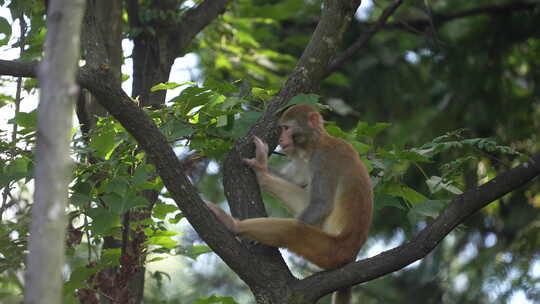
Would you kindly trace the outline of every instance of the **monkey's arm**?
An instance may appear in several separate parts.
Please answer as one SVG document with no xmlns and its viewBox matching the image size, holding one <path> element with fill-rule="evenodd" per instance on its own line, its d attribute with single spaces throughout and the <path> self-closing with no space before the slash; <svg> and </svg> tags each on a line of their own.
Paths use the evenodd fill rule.
<svg viewBox="0 0 540 304">
<path fill-rule="evenodd" d="M 268 148 L 267 144 L 257 137 L 254 137 L 254 141 L 256 148 L 256 153 L 255 158 L 242 160 L 255 171 L 258 182 L 262 189 L 272 195 L 281 200 L 289 211 L 296 215 L 300 214 L 305 208 L 308 202 L 308 195 L 307 191 L 297 185 L 290 182 L 282 178 L 272 174 L 267 165 L 268 157 Z"/>
<path fill-rule="evenodd" d="M 271 167 L 269 167 L 268 170 L 270 174 L 278 178 L 280 178 L 299 187 L 303 189 L 307 187 L 307 181 L 298 181 L 294 179 L 296 178 L 287 175 L 286 173 L 282 172 L 284 169 L 279 170 Z"/>
<path fill-rule="evenodd" d="M 334 203 L 336 191 L 339 183 L 338 178 L 334 176 L 329 176 L 332 174 L 330 170 L 325 171 L 321 169 L 320 163 L 313 173 L 310 185 L 310 197 L 309 204 L 298 218 L 306 223 L 317 226 L 321 224 L 327 216 L 331 213 L 334 208 Z"/>
<path fill-rule="evenodd" d="M 309 193 L 303 188 L 284 179 L 269 173 L 257 174 L 257 177 L 259 184 L 264 191 L 281 200 L 287 209 L 295 215 L 299 215 L 307 206 L 309 198 Z"/>
</svg>

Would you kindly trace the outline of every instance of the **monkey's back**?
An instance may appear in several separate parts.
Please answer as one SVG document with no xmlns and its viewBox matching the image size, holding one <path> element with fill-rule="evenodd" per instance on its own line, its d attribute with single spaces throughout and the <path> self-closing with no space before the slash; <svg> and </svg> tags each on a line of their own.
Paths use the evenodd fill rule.
<svg viewBox="0 0 540 304">
<path fill-rule="evenodd" d="M 339 250 L 356 254 L 360 249 L 367 239 L 367 237 L 372 218 L 373 200 L 373 191 L 371 181 L 366 167 L 360 158 L 357 151 L 347 142 L 342 139 L 328 135 L 324 135 L 321 139 L 319 152 L 330 158 L 326 166 L 333 166 L 331 173 L 339 182 L 336 191 L 334 203 L 335 205 L 334 211 L 330 214 L 323 225 L 323 230 L 329 233 L 334 234 L 339 241 L 337 243 L 344 247 Z"/>
</svg>

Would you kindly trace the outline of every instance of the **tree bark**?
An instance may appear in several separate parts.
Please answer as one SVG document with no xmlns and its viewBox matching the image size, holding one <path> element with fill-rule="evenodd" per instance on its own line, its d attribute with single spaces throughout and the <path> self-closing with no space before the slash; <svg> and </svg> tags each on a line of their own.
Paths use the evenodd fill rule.
<svg viewBox="0 0 540 304">
<path fill-rule="evenodd" d="M 38 110 L 38 128 L 35 179 L 35 189 L 29 245 L 28 266 L 26 274 L 25 303 L 29 304 L 40 303 L 62 303 L 62 270 L 64 263 L 67 193 L 71 176 L 72 162 L 69 156 L 70 135 L 72 128 L 72 119 L 75 98 L 78 92 L 78 88 L 75 82 L 79 56 L 79 37 L 85 2 L 81 0 L 54 0 L 50 3 L 48 15 L 48 31 L 45 47 L 45 57 L 38 71 L 41 88 L 41 95 Z"/>
<path fill-rule="evenodd" d="M 79 83 L 102 98 L 103 105 L 126 129 L 137 140 L 152 159 L 167 188 L 181 209 L 200 235 L 225 262 L 246 282 L 258 281 L 263 283 L 252 285 L 248 283 L 258 298 L 259 303 L 286 303 L 286 298 L 292 298 L 296 295 L 295 301 L 313 302 L 322 296 L 340 288 L 365 282 L 397 270 L 425 256 L 457 225 L 463 222 L 469 216 L 499 197 L 522 186 L 540 174 L 540 151 L 534 154 L 529 161 L 500 175 L 490 182 L 467 192 L 455 199 L 441 214 L 438 219 L 424 229 L 410 242 L 368 259 L 349 264 L 339 269 L 317 273 L 303 280 L 289 279 L 283 284 L 276 283 L 273 274 L 260 271 L 269 262 L 256 251 L 248 250 L 235 239 L 204 205 L 192 184 L 186 179 L 181 165 L 171 148 L 157 128 L 144 112 L 135 105 L 119 87 L 113 87 L 103 72 L 84 69 L 79 74 Z M 0 74 L 29 77 L 35 77 L 35 63 L 12 62 L 0 60 Z M 274 302 L 267 298 L 273 298 Z"/>
<path fill-rule="evenodd" d="M 100 1 L 90 0 L 88 1 L 81 34 L 81 40 L 83 55 L 87 65 L 100 64 L 106 63 L 114 74 L 119 84 L 121 80 L 122 50 L 122 0 Z M 81 90 L 77 103 L 77 115 L 83 134 L 88 134 L 95 124 L 98 118 L 107 115 L 106 111 L 87 90 Z"/>
<path fill-rule="evenodd" d="M 142 106 L 160 107 L 165 101 L 166 91 L 162 90 L 151 92 L 150 88 L 157 84 L 168 81 L 170 72 L 175 59 L 183 55 L 194 37 L 223 12 L 230 0 L 207 0 L 202 2 L 182 15 L 181 20 L 150 20 L 143 22 L 140 17 L 141 4 L 135 0 L 128 0 L 127 5 L 130 27 L 138 32 L 133 38 L 134 45 L 132 58 L 134 69 L 133 78 L 132 97 L 138 98 Z M 182 1 L 175 0 L 155 1 L 149 5 L 152 10 L 167 12 L 176 9 Z"/>
<path fill-rule="evenodd" d="M 540 173 L 540 153 L 536 153 L 529 162 L 504 173 L 489 183 L 467 192 L 455 199 L 439 217 L 408 243 L 371 258 L 347 265 L 337 270 L 321 272 L 302 280 L 295 279 L 287 270 L 275 250 L 262 249 L 258 246 L 249 249 L 238 242 L 208 210 L 185 175 L 182 167 L 171 148 L 155 125 L 119 87 L 109 80 L 105 69 L 82 69 L 79 78 L 80 83 L 98 96 L 103 105 L 134 137 L 148 154 L 177 204 L 201 236 L 252 289 L 258 303 L 313 303 L 322 296 L 338 289 L 370 280 L 399 269 L 427 255 L 453 228 L 475 212 L 495 199 L 531 180 Z M 336 50 L 332 42 L 338 43 L 345 24 L 350 20 L 344 10 L 353 9 L 349 1 L 326 1 L 321 23 L 298 65 L 277 97 L 269 106 L 262 119 L 254 126 L 249 135 L 239 140 L 227 159 L 225 171 L 228 184 L 225 191 L 237 215 L 244 217 L 260 216 L 264 213 L 254 176 L 240 161 L 241 157 L 249 156 L 253 151 L 251 135 L 261 136 L 275 145 L 276 134 L 274 124 L 280 108 L 292 97 L 299 93 L 315 90 Z M 16 76 L 33 76 L 33 64 L 0 61 L 0 73 Z"/>
</svg>

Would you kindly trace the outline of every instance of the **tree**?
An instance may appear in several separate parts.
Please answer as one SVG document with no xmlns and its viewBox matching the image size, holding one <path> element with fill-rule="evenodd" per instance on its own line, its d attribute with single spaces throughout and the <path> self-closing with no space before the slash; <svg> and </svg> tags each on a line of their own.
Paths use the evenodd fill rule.
<svg viewBox="0 0 540 304">
<path fill-rule="evenodd" d="M 52 1 L 49 14 L 56 17 L 49 20 L 45 57 L 38 72 L 41 83 L 41 98 L 39 110 L 36 158 L 36 179 L 35 202 L 32 213 L 32 228 L 30 233 L 27 278 L 25 297 L 25 303 L 59 303 L 62 298 L 62 286 L 61 273 L 64 262 L 64 244 L 66 225 L 65 209 L 67 204 L 67 194 L 72 164 L 69 155 L 70 133 L 72 126 L 72 116 L 76 90 L 75 76 L 79 54 L 79 42 L 80 28 L 84 7 L 84 1 Z M 62 37 L 73 37 L 73 39 L 62 39 Z"/>
<path fill-rule="evenodd" d="M 445 50 L 437 53 L 438 41 L 447 31 L 436 27 L 456 19 L 487 15 L 496 20 L 524 12 L 534 15 L 538 4 L 525 2 L 471 8 L 468 3 L 458 3 L 454 12 L 444 0 L 431 7 L 414 0 L 402 7 L 402 1 L 391 2 L 386 10 L 374 9 L 375 22 L 367 24 L 352 18 L 361 1 L 327 1 L 306 5 L 292 1 L 276 1 L 269 4 L 258 1 L 203 1 L 192 7 L 183 5 L 183 1 L 125 1 L 129 30 L 126 34 L 134 43 L 133 56 L 134 65 L 132 99 L 121 89 L 118 66 L 118 39 L 109 39 L 119 31 L 96 26 L 100 20 L 118 24 L 122 14 L 110 14 L 117 17 L 103 18 L 104 13 L 119 12 L 120 8 L 100 9 L 95 1 L 89 1 L 83 28 L 84 65 L 76 79 L 112 117 L 95 118 L 93 114 L 102 114 L 78 102 L 78 119 L 86 124 L 75 145 L 79 160 L 72 188 L 68 245 L 75 248 L 81 240 L 81 232 L 86 233 L 89 263 L 74 266 L 65 290 L 83 302 L 138 303 L 142 298 L 140 285 L 130 286 L 130 278 L 144 273 L 145 257 L 149 244 L 159 245 L 162 252 L 171 249 L 170 236 L 163 225 L 164 214 L 176 211 L 157 197 L 163 187 L 202 238 L 250 288 L 258 303 L 312 303 L 336 289 L 369 281 L 399 269 L 427 255 L 452 230 L 480 209 L 531 180 L 540 173 L 540 155 L 535 145 L 521 145 L 521 151 L 532 154 L 529 158 L 485 138 L 463 138 L 459 131 L 430 140 L 435 135 L 418 132 L 416 148 L 404 148 L 400 143 L 389 149 L 376 146 L 373 137 L 389 125 L 358 123 L 357 111 L 381 113 L 377 120 L 387 119 L 389 103 L 394 106 L 392 93 L 403 95 L 412 91 L 418 99 L 428 92 L 434 96 L 459 90 L 450 71 L 447 81 L 428 81 L 423 74 L 455 55 Z M 293 276 L 276 250 L 237 241 L 209 211 L 192 183 L 200 174 L 193 166 L 201 157 L 189 157 L 179 160 L 172 147 L 178 145 L 186 146 L 203 158 L 223 159 L 223 187 L 233 214 L 240 218 L 264 216 L 265 212 L 254 176 L 239 160 L 254 153 L 250 138 L 255 134 L 275 147 L 277 131 L 275 125 L 280 109 L 292 102 L 314 102 L 318 97 L 312 93 L 343 96 L 354 94 L 384 101 L 380 107 L 367 102 L 355 104 L 341 125 L 353 130 L 345 133 L 336 125 L 328 126 L 331 133 L 349 139 L 363 155 L 369 152 L 368 163 L 377 182 L 378 211 L 388 212 L 385 208 L 407 211 L 411 220 L 410 241 L 394 249 L 333 271 L 317 273 L 301 280 Z M 444 161 L 456 147 L 479 149 L 491 157 L 508 159 L 513 164 L 511 169 L 493 167 L 494 172 L 507 171 L 477 187 L 478 181 L 466 167 L 472 163 L 486 165 L 481 159 L 471 160 L 471 153 L 456 157 L 452 163 Z M 198 85 L 167 82 L 174 60 L 190 49 L 200 55 L 205 81 Z M 29 49 L 24 52 L 28 59 L 40 59 L 40 52 L 37 31 L 42 13 L 20 1 L 12 1 L 10 8 L 31 17 Z M 21 77 L 36 77 L 36 62 L 0 60 L 0 74 Z M 428 104 L 425 109 L 413 108 L 424 115 L 413 121 L 406 110 L 391 112 L 403 122 L 403 131 L 430 122 L 437 105 Z M 384 81 L 389 65 L 381 66 L 384 60 L 394 62 L 404 80 L 409 70 L 420 79 L 390 88 Z M 412 181 L 430 186 L 428 198 L 409 187 L 407 176 L 415 166 L 426 176 Z M 397 45 L 427 62 L 396 61 L 397 56 L 387 50 Z M 364 62 L 360 50 L 378 50 L 382 55 L 380 61 Z M 17 172 L 15 164 L 31 162 L 13 153 L 5 161 L 8 169 Z M 182 85 L 190 86 L 166 105 L 165 91 Z M 402 142 L 401 129 L 395 125 L 386 137 L 389 142 Z M 427 42 L 392 32 L 396 28 L 419 33 Z M 435 161 L 450 166 L 445 174 L 437 175 L 429 163 Z M 103 238 L 112 240 L 96 257 L 93 244 Z M 357 80 L 358 71 L 374 77 L 376 86 Z M 449 193 L 460 193 L 459 184 L 471 185 L 470 190 L 456 196 L 448 204 Z M 370 30 L 359 39 L 350 33 L 366 25 Z M 4 186 L 8 188 L 22 176 L 13 174 Z M 408 217 L 393 211 L 388 213 L 401 222 Z M 523 30 L 524 35 L 536 28 L 532 20 Z M 19 114 L 12 123 L 24 125 L 24 115 Z M 84 221 L 82 228 L 74 228 L 73 219 Z M 397 105 L 401 110 L 411 106 L 405 100 Z M 355 88 L 344 85 L 349 81 L 361 84 Z M 394 15 L 398 8 L 409 17 Z M 306 28 L 316 29 L 307 39 Z M 533 82 L 527 72 L 519 76 Z M 252 109 L 264 108 L 261 115 Z M 352 22 L 355 26 L 348 31 L 347 25 Z"/>
</svg>

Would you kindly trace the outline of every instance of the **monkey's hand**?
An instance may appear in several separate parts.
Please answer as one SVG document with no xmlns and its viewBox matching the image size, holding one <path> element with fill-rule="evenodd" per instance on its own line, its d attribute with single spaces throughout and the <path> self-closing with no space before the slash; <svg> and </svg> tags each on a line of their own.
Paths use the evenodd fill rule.
<svg viewBox="0 0 540 304">
<path fill-rule="evenodd" d="M 259 138 L 254 135 L 254 143 L 256 147 L 256 154 L 255 158 L 249 158 L 251 159 L 243 158 L 243 162 L 250 166 L 255 172 L 258 175 L 264 175 L 269 173 L 267 164 L 268 158 L 268 145 Z"/>
</svg>

